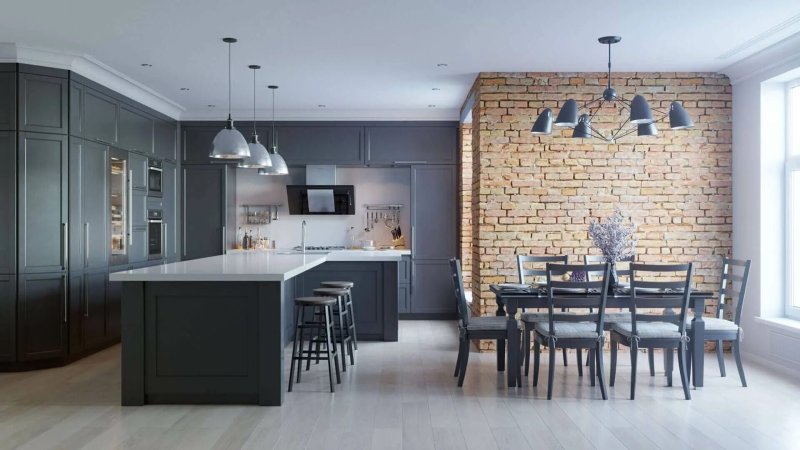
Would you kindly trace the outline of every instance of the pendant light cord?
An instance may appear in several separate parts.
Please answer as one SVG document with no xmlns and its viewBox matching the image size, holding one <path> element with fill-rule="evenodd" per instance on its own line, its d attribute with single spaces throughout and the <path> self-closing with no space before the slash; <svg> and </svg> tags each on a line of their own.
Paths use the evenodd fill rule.
<svg viewBox="0 0 800 450">
<path fill-rule="evenodd" d="M 228 43 L 229 48 L 228 75 L 228 97 L 229 115 L 228 120 L 231 120 L 231 42 Z"/>
<path fill-rule="evenodd" d="M 275 88 L 272 89 L 272 130 L 273 150 L 276 154 L 277 152 L 277 136 L 275 130 Z"/>
<path fill-rule="evenodd" d="M 256 70 L 257 69 L 253 68 L 253 85 L 254 89 L 253 102 L 253 131 L 254 137 L 256 134 Z"/>
<path fill-rule="evenodd" d="M 608 75 L 607 86 L 610 90 L 611 86 L 611 43 L 609 43 L 608 46 Z"/>
</svg>

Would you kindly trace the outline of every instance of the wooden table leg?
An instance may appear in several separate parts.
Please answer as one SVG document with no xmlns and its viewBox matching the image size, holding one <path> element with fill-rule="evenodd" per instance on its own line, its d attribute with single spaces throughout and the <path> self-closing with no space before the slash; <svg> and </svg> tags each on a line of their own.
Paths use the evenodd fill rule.
<svg viewBox="0 0 800 450">
<path fill-rule="evenodd" d="M 496 342 L 497 371 L 501 372 L 505 370 L 505 354 L 506 350 L 505 348 L 506 344 L 505 340 L 499 339 Z M 498 307 L 496 311 L 496 316 L 505 316 L 506 313 L 504 305 L 498 298 L 496 303 Z"/>
<path fill-rule="evenodd" d="M 517 307 L 515 300 L 509 300 L 506 306 L 507 324 L 507 344 L 506 342 L 507 364 L 508 368 L 507 373 L 507 383 L 509 387 L 513 387 L 520 386 L 520 366 L 519 362 L 520 336 L 516 316 Z"/>
<path fill-rule="evenodd" d="M 691 332 L 691 339 L 690 344 L 692 348 L 692 379 L 694 387 L 703 387 L 704 365 L 704 338 L 705 324 L 703 320 L 704 304 L 704 299 L 699 299 L 694 302 L 693 309 L 694 315 Z"/>
</svg>

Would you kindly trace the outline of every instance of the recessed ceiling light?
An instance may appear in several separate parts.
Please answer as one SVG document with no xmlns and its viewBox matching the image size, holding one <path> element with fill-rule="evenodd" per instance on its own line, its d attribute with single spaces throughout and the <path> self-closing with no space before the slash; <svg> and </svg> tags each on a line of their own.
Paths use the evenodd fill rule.
<svg viewBox="0 0 800 450">
<path fill-rule="evenodd" d="M 190 91 L 190 88 L 185 87 L 181 87 L 180 90 L 183 91 Z"/>
<path fill-rule="evenodd" d="M 318 108 L 326 108 L 326 105 L 324 104 L 318 104 L 318 106 L 317 104 Z"/>
<path fill-rule="evenodd" d="M 429 104 L 428 107 L 430 108 L 434 108 L 437 106 L 433 104 Z"/>
<path fill-rule="evenodd" d="M 446 63 L 439 63 L 438 62 L 437 67 L 444 68 L 444 67 L 448 67 L 448 64 Z"/>
<path fill-rule="evenodd" d="M 146 67 L 147 68 L 152 67 L 152 64 L 146 63 L 142 63 L 141 65 L 142 67 Z"/>
<path fill-rule="evenodd" d="M 442 89 L 435 87 L 431 89 L 433 90 L 431 91 L 439 91 Z"/>
<path fill-rule="evenodd" d="M 207 107 L 211 108 L 215 108 L 217 106 L 213 104 L 208 104 Z"/>
</svg>

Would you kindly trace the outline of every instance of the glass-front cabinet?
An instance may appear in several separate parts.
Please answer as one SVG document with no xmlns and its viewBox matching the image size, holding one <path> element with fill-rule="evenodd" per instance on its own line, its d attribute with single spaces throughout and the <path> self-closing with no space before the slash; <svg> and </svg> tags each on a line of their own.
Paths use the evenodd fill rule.
<svg viewBox="0 0 800 450">
<path fill-rule="evenodd" d="M 110 206 L 111 228 L 110 232 L 111 240 L 111 265 L 128 264 L 129 232 L 130 221 L 128 217 L 128 208 L 130 184 L 127 152 L 111 150 L 110 163 Z"/>
</svg>

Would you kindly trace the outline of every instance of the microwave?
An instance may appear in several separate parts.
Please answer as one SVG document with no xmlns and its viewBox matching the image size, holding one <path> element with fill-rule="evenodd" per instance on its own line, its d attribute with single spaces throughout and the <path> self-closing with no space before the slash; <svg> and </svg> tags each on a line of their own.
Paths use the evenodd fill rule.
<svg viewBox="0 0 800 450">
<path fill-rule="evenodd" d="M 148 196 L 153 197 L 162 197 L 162 177 L 163 173 L 162 166 L 162 162 L 151 158 L 148 162 L 148 175 L 147 180 Z"/>
</svg>

